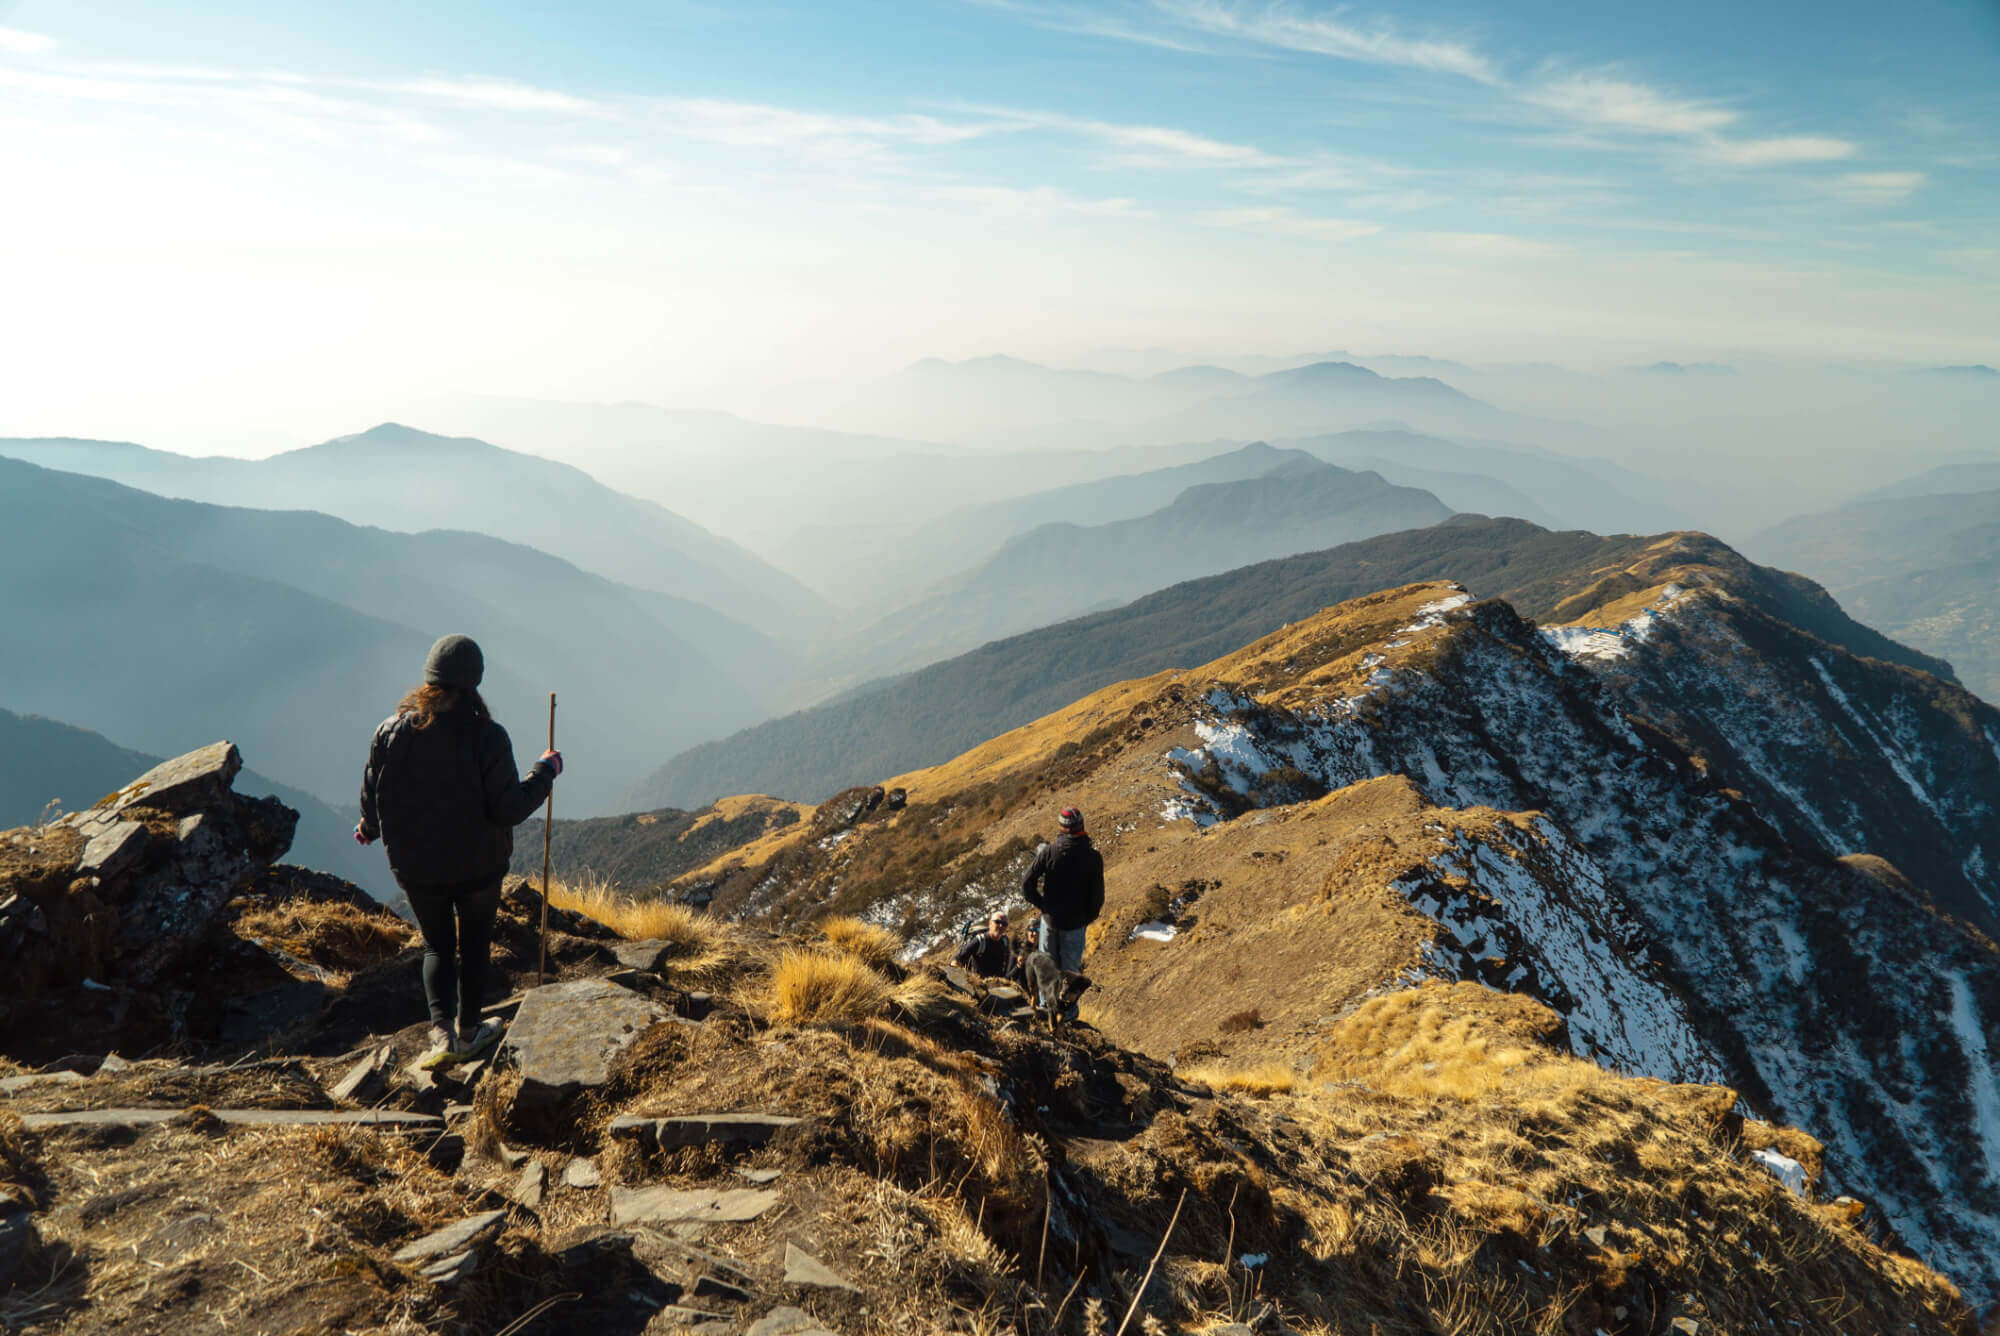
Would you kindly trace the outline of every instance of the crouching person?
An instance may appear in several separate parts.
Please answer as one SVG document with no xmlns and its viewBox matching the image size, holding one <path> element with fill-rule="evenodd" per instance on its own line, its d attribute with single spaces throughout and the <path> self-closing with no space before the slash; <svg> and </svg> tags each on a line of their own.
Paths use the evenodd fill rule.
<svg viewBox="0 0 2000 1336">
<path fill-rule="evenodd" d="M 1007 978 L 1013 976 L 1017 964 L 1013 941 L 1009 935 L 1009 919 L 1004 909 L 997 909 L 990 915 L 985 932 L 968 937 L 961 943 L 953 958 L 956 965 L 970 970 L 982 978 Z"/>
<path fill-rule="evenodd" d="M 518 773 L 508 733 L 490 715 L 477 689 L 483 678 L 483 656 L 477 644 L 463 635 L 447 635 L 435 643 L 425 665 L 423 684 L 410 692 L 373 736 L 360 794 L 361 819 L 353 834 L 362 845 L 383 840 L 393 875 L 411 905 L 426 946 L 422 975 L 432 1025 L 427 1067 L 476 1057 L 498 1038 L 498 1026 L 480 1021 L 490 955 L 490 939 L 512 850 L 512 829 L 539 808 L 563 768 L 560 752 L 546 751 L 523 780 Z"/>
<path fill-rule="evenodd" d="M 1022 895 L 1041 911 L 1037 947 L 1050 956 L 1059 970 L 1072 973 L 1082 972 L 1087 927 L 1101 914 L 1104 901 L 1103 861 L 1086 831 L 1082 814 L 1075 807 L 1065 807 L 1059 814 L 1057 839 L 1039 850 L 1022 883 Z M 1075 1021 L 1078 1007 L 1073 999 L 1063 1004 L 1063 1020 Z"/>
</svg>

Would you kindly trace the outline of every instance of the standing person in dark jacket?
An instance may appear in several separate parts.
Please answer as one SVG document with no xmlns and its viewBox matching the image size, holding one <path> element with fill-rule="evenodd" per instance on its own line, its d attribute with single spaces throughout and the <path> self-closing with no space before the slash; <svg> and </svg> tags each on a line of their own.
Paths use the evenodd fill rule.
<svg viewBox="0 0 2000 1336">
<path fill-rule="evenodd" d="M 560 752 L 545 751 L 524 781 L 518 774 L 508 734 L 490 715 L 477 690 L 483 676 L 483 654 L 474 640 L 449 634 L 435 642 L 426 661 L 423 684 L 410 692 L 373 736 L 360 794 L 361 819 L 353 833 L 358 844 L 383 839 L 393 873 L 411 906 L 425 941 L 423 978 L 432 1024 L 431 1066 L 474 1056 L 495 1041 L 498 1026 L 480 1023 L 493 923 L 512 850 L 512 831 L 541 805 L 563 767 Z"/>
<path fill-rule="evenodd" d="M 1042 846 L 1023 879 L 1022 894 L 1041 911 L 1037 946 L 1053 958 L 1058 968 L 1072 973 L 1081 972 L 1086 941 L 1086 928 L 1100 915 L 1104 900 L 1103 862 L 1085 830 L 1083 815 L 1074 807 L 1064 807 L 1059 816 L 1059 835 L 1054 843 Z M 1065 1009 L 1067 1019 L 1076 1019 L 1076 1003 L 1070 1002 Z"/>
<path fill-rule="evenodd" d="M 1005 978 L 1011 974 L 1015 965 L 1013 943 L 1008 932 L 1009 919 L 1004 909 L 996 909 L 990 917 L 986 933 L 968 937 L 954 954 L 954 963 L 963 968 L 970 968 L 982 978 Z"/>
</svg>

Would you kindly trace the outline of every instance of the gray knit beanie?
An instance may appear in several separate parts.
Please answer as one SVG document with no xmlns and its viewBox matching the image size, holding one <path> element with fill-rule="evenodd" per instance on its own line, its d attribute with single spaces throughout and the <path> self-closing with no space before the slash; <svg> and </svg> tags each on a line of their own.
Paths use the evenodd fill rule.
<svg viewBox="0 0 2000 1336">
<path fill-rule="evenodd" d="M 425 664 L 424 679 L 426 684 L 462 689 L 479 687 L 483 677 L 483 654 L 475 641 L 465 635 L 451 634 L 440 638 L 431 648 Z"/>
</svg>

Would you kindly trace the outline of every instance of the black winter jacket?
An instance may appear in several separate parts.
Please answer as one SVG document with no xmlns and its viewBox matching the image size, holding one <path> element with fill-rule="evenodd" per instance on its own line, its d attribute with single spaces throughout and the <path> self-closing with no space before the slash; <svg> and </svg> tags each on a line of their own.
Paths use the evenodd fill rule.
<svg viewBox="0 0 2000 1336">
<path fill-rule="evenodd" d="M 373 736 L 360 794 L 363 836 L 383 839 L 395 878 L 403 888 L 462 884 L 503 877 L 512 859 L 512 828 L 528 818 L 547 797 L 554 778 L 554 768 L 538 760 L 525 781 L 518 776 L 509 736 L 497 722 L 462 707 L 437 715 L 428 728 L 416 728 L 414 715 L 398 715 L 382 722 Z"/>
<path fill-rule="evenodd" d="M 996 938 L 983 931 L 963 941 L 954 955 L 954 963 L 961 967 L 970 968 L 984 978 L 1003 978 L 1012 974 L 1014 963 L 1013 944 L 1011 938 L 1005 935 Z"/>
<path fill-rule="evenodd" d="M 1103 861 L 1087 835 L 1060 834 L 1053 844 L 1043 845 L 1021 882 L 1023 897 L 1042 911 L 1056 929 L 1068 931 L 1084 927 L 1096 920 L 1104 904 Z"/>
</svg>

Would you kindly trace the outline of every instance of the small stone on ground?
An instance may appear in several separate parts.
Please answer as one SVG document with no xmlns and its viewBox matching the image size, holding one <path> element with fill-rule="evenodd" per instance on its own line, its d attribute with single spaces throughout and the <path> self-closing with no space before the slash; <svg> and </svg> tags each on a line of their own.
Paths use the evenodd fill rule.
<svg viewBox="0 0 2000 1336">
<path fill-rule="evenodd" d="M 423 1262 L 461 1252 L 490 1232 L 497 1232 L 505 1218 L 505 1210 L 495 1210 L 468 1217 L 431 1233 L 404 1247 L 393 1255 L 393 1260 L 400 1263 Z"/>
<path fill-rule="evenodd" d="M 704 1223 L 734 1223 L 754 1219 L 778 1204 L 779 1196 L 775 1191 L 748 1189 L 688 1190 L 655 1186 L 633 1189 L 613 1189 L 613 1219 L 617 1224 L 693 1222 Z"/>
<path fill-rule="evenodd" d="M 520 1204 L 531 1209 L 538 1208 L 542 1202 L 546 1186 L 547 1170 L 540 1162 L 530 1161 L 523 1169 L 511 1193 L 514 1200 Z"/>
<path fill-rule="evenodd" d="M 573 1188 L 589 1190 L 601 1186 L 602 1180 L 601 1174 L 595 1162 L 589 1158 L 579 1157 L 572 1160 L 565 1170 L 563 1176 L 564 1183 Z"/>
<path fill-rule="evenodd" d="M 784 1281 L 788 1284 L 854 1291 L 858 1288 L 846 1281 L 817 1258 L 787 1241 L 784 1258 Z"/>
<path fill-rule="evenodd" d="M 792 1307 L 777 1307 L 749 1328 L 745 1336 L 838 1336 L 830 1329 L 825 1327 L 802 1310 Z"/>
<path fill-rule="evenodd" d="M 611 952 L 620 965 L 628 969 L 657 974 L 671 953 L 671 943 L 663 940 L 650 939 L 642 941 L 619 942 L 612 945 Z"/>
</svg>

